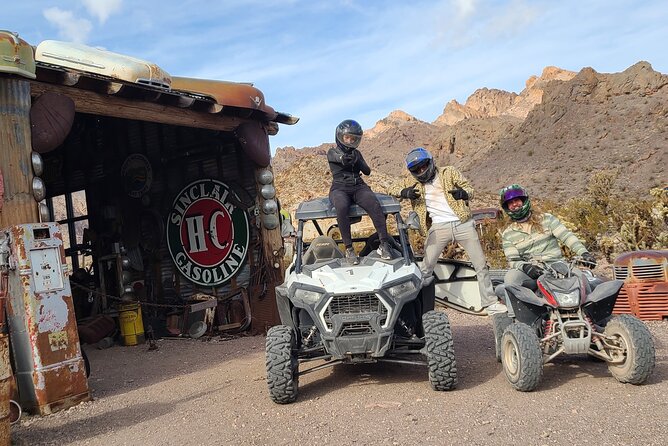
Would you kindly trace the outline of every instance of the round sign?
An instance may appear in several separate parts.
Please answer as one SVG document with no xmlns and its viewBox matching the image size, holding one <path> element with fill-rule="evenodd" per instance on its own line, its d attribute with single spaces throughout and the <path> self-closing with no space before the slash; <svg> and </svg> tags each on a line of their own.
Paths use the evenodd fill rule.
<svg viewBox="0 0 668 446">
<path fill-rule="evenodd" d="M 129 196 L 133 198 L 141 198 L 150 188 L 152 181 L 152 169 L 149 160 L 142 154 L 135 153 L 128 156 L 123 163 L 121 169 L 121 175 L 124 189 Z"/>
<path fill-rule="evenodd" d="M 242 267 L 247 254 L 250 236 L 250 227 L 247 213 L 227 199 L 233 196 L 238 204 L 240 198 L 224 183 L 212 179 L 196 180 L 184 187 L 174 200 L 167 222 L 167 239 L 169 251 L 175 264 L 183 275 L 194 283 L 205 286 L 215 286 L 223 284 L 236 274 Z"/>
</svg>

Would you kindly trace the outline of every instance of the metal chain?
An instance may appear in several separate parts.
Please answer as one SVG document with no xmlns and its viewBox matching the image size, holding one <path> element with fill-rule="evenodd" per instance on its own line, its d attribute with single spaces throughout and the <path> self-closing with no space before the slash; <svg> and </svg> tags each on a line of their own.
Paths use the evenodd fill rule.
<svg viewBox="0 0 668 446">
<path fill-rule="evenodd" d="M 130 303 L 124 300 L 117 296 L 114 296 L 97 291 L 84 286 L 74 282 L 70 282 L 73 287 L 78 288 L 87 292 L 98 296 L 107 298 L 111 300 L 126 303 Z M 137 303 L 144 307 L 173 308 L 178 308 L 183 309 L 189 306 L 188 305 L 178 304 L 163 304 L 153 303 L 138 301 L 133 301 L 132 303 Z"/>
</svg>

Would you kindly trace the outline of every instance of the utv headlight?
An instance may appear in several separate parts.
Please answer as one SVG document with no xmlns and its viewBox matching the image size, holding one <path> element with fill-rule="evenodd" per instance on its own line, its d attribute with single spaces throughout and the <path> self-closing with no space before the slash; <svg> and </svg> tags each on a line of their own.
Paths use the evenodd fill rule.
<svg viewBox="0 0 668 446">
<path fill-rule="evenodd" d="M 295 292 L 295 298 L 300 300 L 307 304 L 311 305 L 317 303 L 323 294 L 319 292 L 311 290 L 301 289 L 297 289 Z"/>
<path fill-rule="evenodd" d="M 415 283 L 410 280 L 392 286 L 387 289 L 387 293 L 394 298 L 398 297 L 405 294 L 414 292 L 416 289 Z"/>
<path fill-rule="evenodd" d="M 575 290 L 568 293 L 553 292 L 555 298 L 560 306 L 567 307 L 571 307 L 579 305 L 580 301 L 580 290 Z"/>
</svg>

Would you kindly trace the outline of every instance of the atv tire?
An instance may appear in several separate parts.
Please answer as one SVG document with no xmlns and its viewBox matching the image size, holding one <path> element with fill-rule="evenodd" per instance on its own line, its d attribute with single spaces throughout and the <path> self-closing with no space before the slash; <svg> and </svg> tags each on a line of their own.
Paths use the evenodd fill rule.
<svg viewBox="0 0 668 446">
<path fill-rule="evenodd" d="M 422 323 L 425 336 L 425 346 L 428 368 L 428 373 L 429 381 L 433 389 L 439 391 L 453 390 L 457 384 L 457 372 L 454 349 L 454 344 L 449 320 L 446 314 L 432 310 L 425 313 L 422 318 Z"/>
<path fill-rule="evenodd" d="M 498 313 L 491 315 L 491 319 L 495 338 L 495 353 L 497 361 L 501 363 L 501 347 L 503 334 L 506 328 L 513 323 L 512 319 L 508 316 L 507 311 L 503 313 Z"/>
<path fill-rule="evenodd" d="M 282 404 L 289 404 L 296 400 L 298 392 L 298 362 L 296 357 L 295 344 L 295 337 L 294 330 L 290 327 L 283 325 L 278 325 L 273 327 L 268 331 L 266 339 L 266 363 L 267 381 L 270 397 L 275 403 Z"/>
<path fill-rule="evenodd" d="M 618 359 L 625 359 L 622 364 L 608 364 L 608 369 L 617 380 L 622 383 L 641 384 L 651 375 L 655 365 L 655 348 L 651 334 L 645 325 L 638 319 L 628 314 L 623 314 L 611 319 L 605 328 L 604 335 L 615 338 L 612 342 L 623 349 L 623 351 L 609 350 L 610 355 Z"/>
<path fill-rule="evenodd" d="M 540 382 L 543 372 L 543 360 L 540 348 L 540 342 L 534 330 L 529 326 L 523 323 L 516 322 L 507 327 L 502 337 L 501 348 L 501 360 L 506 377 L 509 382 L 516 390 L 528 392 L 534 390 Z"/>
</svg>

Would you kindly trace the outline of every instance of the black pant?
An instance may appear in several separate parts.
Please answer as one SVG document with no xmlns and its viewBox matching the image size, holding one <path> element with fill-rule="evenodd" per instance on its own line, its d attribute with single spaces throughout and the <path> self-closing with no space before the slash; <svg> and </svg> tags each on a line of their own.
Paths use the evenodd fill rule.
<svg viewBox="0 0 668 446">
<path fill-rule="evenodd" d="M 386 223 L 386 219 L 379 202 L 375 195 L 368 185 L 364 183 L 353 185 L 343 185 L 335 183 L 331 186 L 329 197 L 336 210 L 338 224 L 345 247 L 352 247 L 352 240 L 350 227 L 351 225 L 348 214 L 352 203 L 355 203 L 366 210 L 373 223 L 381 241 L 386 241 L 388 237 Z"/>
</svg>

